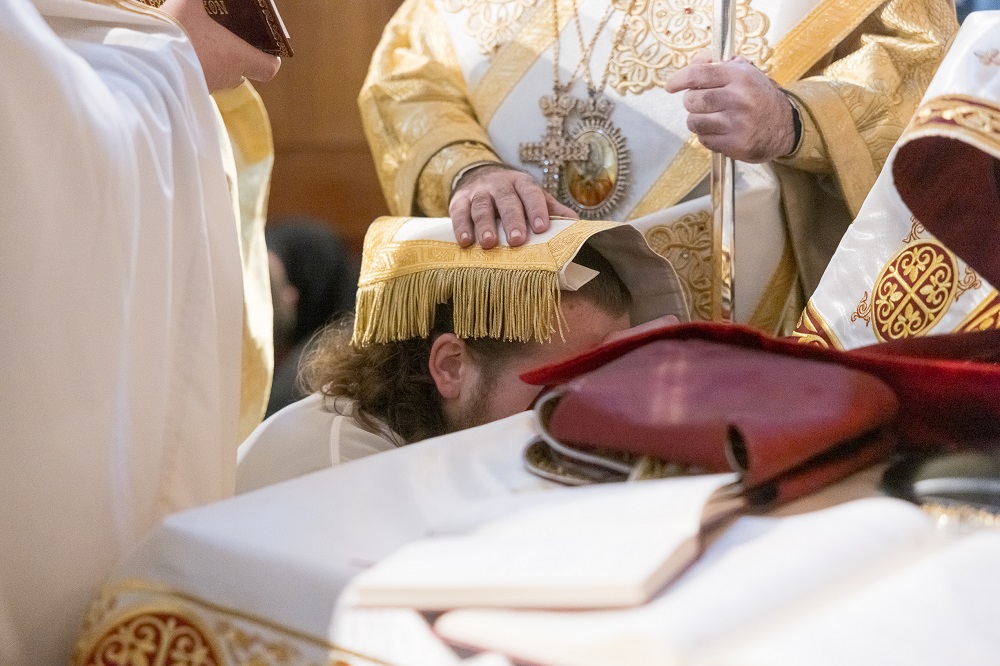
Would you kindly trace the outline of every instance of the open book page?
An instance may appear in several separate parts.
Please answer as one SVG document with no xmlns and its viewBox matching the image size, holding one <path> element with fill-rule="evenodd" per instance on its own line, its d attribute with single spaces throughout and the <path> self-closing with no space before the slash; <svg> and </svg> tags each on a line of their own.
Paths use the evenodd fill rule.
<svg viewBox="0 0 1000 666">
<path fill-rule="evenodd" d="M 853 502 L 810 514 L 783 518 L 742 517 L 708 548 L 699 561 L 646 606 L 612 611 L 565 612 L 464 609 L 445 613 L 434 625 L 439 635 L 453 643 L 496 651 L 528 662 L 547 665 L 607 666 L 691 664 L 721 645 L 745 636 L 763 635 L 775 629 L 775 622 L 812 606 L 816 599 L 861 587 L 939 546 L 942 537 L 919 508 L 897 500 L 877 498 Z"/>
<path fill-rule="evenodd" d="M 722 649 L 700 663 L 713 666 L 840 666 L 844 664 L 882 666 L 888 664 L 985 666 L 1000 663 L 1000 532 L 984 531 L 970 534 L 900 568 L 805 613 L 787 618 L 773 629 L 743 643 Z"/>
<path fill-rule="evenodd" d="M 407 545 L 355 579 L 356 601 L 362 605 L 403 606 L 424 609 L 446 609 L 467 606 L 534 608 L 593 608 L 635 605 L 646 601 L 671 577 L 677 574 L 698 555 L 702 517 L 711 496 L 734 480 L 734 475 L 726 474 L 628 484 L 563 489 L 549 493 L 546 501 L 491 522 L 469 535 L 426 539 Z"/>
</svg>

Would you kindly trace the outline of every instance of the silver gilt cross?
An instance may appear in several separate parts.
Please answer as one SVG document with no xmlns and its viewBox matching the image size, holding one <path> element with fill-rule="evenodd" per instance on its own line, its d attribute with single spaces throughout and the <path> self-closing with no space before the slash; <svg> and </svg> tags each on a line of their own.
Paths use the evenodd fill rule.
<svg viewBox="0 0 1000 666">
<path fill-rule="evenodd" d="M 576 99 L 570 96 L 557 94 L 556 96 L 543 96 L 539 103 L 547 122 L 546 133 L 540 142 L 519 144 L 519 157 L 521 162 L 539 164 L 543 173 L 543 188 L 555 197 L 559 196 L 559 173 L 566 162 L 587 160 L 589 154 L 589 145 L 571 140 L 565 134 L 565 123 L 568 116 L 573 110 L 576 104 Z"/>
</svg>

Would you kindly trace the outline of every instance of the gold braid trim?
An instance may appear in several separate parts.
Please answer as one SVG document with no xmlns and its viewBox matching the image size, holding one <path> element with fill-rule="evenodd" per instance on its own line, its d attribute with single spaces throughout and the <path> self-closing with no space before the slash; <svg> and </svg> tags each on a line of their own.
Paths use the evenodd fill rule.
<svg viewBox="0 0 1000 666">
<path fill-rule="evenodd" d="M 918 109 L 909 126 L 903 133 L 899 143 L 901 145 L 916 138 L 926 136 L 941 136 L 960 139 L 1000 159 L 1000 107 L 989 100 L 965 95 L 953 94 L 934 98 L 926 102 Z"/>
<path fill-rule="evenodd" d="M 679 202 L 709 175 L 711 152 L 699 142 L 697 135 L 690 135 L 666 169 L 629 214 L 626 219 L 633 220 L 658 211 L 672 207 Z"/>
<path fill-rule="evenodd" d="M 798 274 L 791 241 L 786 236 L 782 254 L 774 271 L 749 322 L 752 327 L 758 328 L 774 334 L 779 334 L 783 316 L 793 294 Z"/>
<path fill-rule="evenodd" d="M 577 221 L 545 242 L 516 247 L 503 246 L 487 250 L 475 246 L 463 249 L 453 242 L 429 240 L 395 241 L 396 233 L 413 218 L 384 217 L 372 224 L 365 239 L 356 305 L 355 327 L 352 343 L 358 347 L 430 336 L 436 305 L 454 302 L 454 333 L 463 338 L 487 337 L 518 342 L 549 341 L 557 331 L 561 338 L 563 330 L 560 309 L 559 273 L 589 237 L 595 234 L 621 225 L 615 222 L 597 221 Z"/>
<path fill-rule="evenodd" d="M 997 290 L 994 290 L 984 298 L 979 303 L 954 330 L 954 332 L 963 333 L 1000 328 L 1000 295 Z"/>
<path fill-rule="evenodd" d="M 519 342 L 548 341 L 557 329 L 562 336 L 562 323 L 560 314 L 559 270 L 551 271 L 473 267 L 439 268 L 402 275 L 358 288 L 356 305 L 356 325 L 352 343 L 359 346 L 428 337 L 433 326 L 436 305 L 454 302 L 454 333 L 463 338 L 479 338 L 486 337 Z"/>
<path fill-rule="evenodd" d="M 832 329 L 819 312 L 811 298 L 802 313 L 796 329 L 791 335 L 799 344 L 815 346 L 822 348 L 844 350 L 843 346 Z"/>
</svg>

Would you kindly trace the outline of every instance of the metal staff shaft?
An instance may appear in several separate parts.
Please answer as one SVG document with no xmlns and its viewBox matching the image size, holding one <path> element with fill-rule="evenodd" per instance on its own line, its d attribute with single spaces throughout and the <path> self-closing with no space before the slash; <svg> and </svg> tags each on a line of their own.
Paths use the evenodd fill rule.
<svg viewBox="0 0 1000 666">
<path fill-rule="evenodd" d="M 732 323 L 735 317 L 734 293 L 735 289 L 735 185 L 734 160 L 720 153 L 713 153 L 711 171 L 711 197 L 713 216 L 713 258 L 715 282 L 712 305 L 713 320 Z M 732 58 L 734 48 L 735 16 L 735 2 L 731 0 L 714 0 L 713 31 L 713 56 L 719 63 Z"/>
</svg>

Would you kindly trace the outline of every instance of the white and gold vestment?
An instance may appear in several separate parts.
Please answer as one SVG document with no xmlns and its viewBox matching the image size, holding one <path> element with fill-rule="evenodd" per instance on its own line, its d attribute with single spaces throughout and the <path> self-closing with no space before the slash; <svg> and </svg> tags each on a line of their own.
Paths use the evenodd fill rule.
<svg viewBox="0 0 1000 666">
<path fill-rule="evenodd" d="M 0 459 L 0 552 L 0 664 L 65 664 L 90 597 L 115 565 L 168 513 L 228 497 L 233 493 L 237 447 L 247 425 L 261 418 L 269 379 L 270 309 L 261 226 L 272 154 L 269 133 L 259 131 L 265 119 L 249 86 L 220 96 L 213 105 L 196 53 L 179 25 L 161 11 L 127 0 L 6 0 L 0 4 L 0 126 L 0 247 L 0 359 L 4 430 Z M 241 235 L 251 279 L 242 280 Z M 241 370 L 241 325 L 246 352 Z"/>
<path fill-rule="evenodd" d="M 898 152 L 896 148 L 856 220 L 846 234 L 794 332 L 802 342 L 842 349 L 918 336 L 981 330 L 1000 326 L 1000 297 L 997 290 L 930 233 L 920 221 L 921 211 L 907 208 L 893 180 L 893 168 Z M 897 146 L 932 134 L 961 142 L 994 157 L 1000 156 L 1000 69 L 998 27 L 1000 12 L 984 12 L 971 15 L 927 91 L 926 96 Z M 953 178 L 946 161 L 926 161 L 919 168 L 938 172 L 935 178 L 946 182 Z M 965 189 L 965 183 L 953 183 L 956 190 Z M 983 225 L 998 221 L 982 220 Z"/>
<path fill-rule="evenodd" d="M 484 160 L 498 160 L 523 168 L 541 181 L 540 166 L 519 161 L 520 145 L 540 140 L 547 128 L 538 100 L 554 91 L 553 46 L 560 44 L 560 82 L 566 84 L 582 56 L 577 33 L 596 36 L 590 58 L 593 79 L 607 73 L 606 99 L 613 103 L 611 120 L 624 136 L 631 155 L 631 183 L 609 218 L 633 221 L 656 250 L 671 259 L 680 274 L 695 318 L 709 318 L 712 288 L 710 207 L 706 182 L 710 155 L 688 131 L 681 96 L 662 91 L 663 78 L 689 62 L 694 53 L 711 45 L 711 2 L 704 0 L 615 0 L 605 30 L 597 31 L 608 3 L 594 0 L 548 2 L 541 0 L 407 0 L 387 28 L 359 98 L 367 133 L 390 210 L 395 214 L 446 215 L 452 180 L 468 166 Z M 741 0 L 737 2 L 736 49 L 786 88 L 799 108 L 804 130 L 797 152 L 772 166 L 740 164 L 737 179 L 737 320 L 776 330 L 801 311 L 800 293 L 811 293 L 850 220 L 854 217 L 937 66 L 956 27 L 953 5 L 945 0 L 810 0 Z M 579 99 L 588 96 L 582 76 L 569 92 Z M 558 42 L 553 21 L 560 20 Z"/>
</svg>

